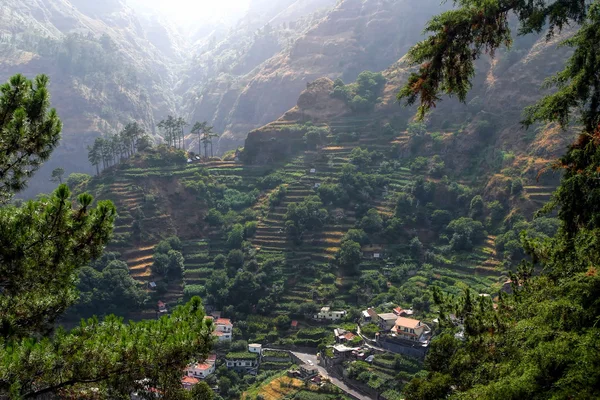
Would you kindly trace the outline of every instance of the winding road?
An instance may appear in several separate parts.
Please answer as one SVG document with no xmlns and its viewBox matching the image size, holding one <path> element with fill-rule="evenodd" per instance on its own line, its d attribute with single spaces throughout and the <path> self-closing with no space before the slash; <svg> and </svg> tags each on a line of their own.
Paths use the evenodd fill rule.
<svg viewBox="0 0 600 400">
<path fill-rule="evenodd" d="M 339 379 L 329 375 L 328 371 L 323 367 L 318 364 L 318 360 L 316 355 L 296 352 L 292 352 L 295 356 L 307 364 L 312 364 L 317 367 L 321 375 L 326 378 L 330 380 L 333 384 L 339 388 L 347 394 L 352 397 L 359 400 L 375 400 L 375 398 L 360 393 L 346 385 L 343 381 Z"/>
</svg>

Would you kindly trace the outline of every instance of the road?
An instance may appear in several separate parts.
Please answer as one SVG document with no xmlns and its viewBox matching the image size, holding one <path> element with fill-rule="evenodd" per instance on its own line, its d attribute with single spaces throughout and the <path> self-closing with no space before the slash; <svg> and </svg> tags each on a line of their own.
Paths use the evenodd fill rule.
<svg viewBox="0 0 600 400">
<path fill-rule="evenodd" d="M 374 397 L 370 397 L 366 395 L 360 393 L 354 390 L 348 386 L 342 381 L 334 377 L 330 376 L 327 370 L 323 367 L 318 364 L 318 360 L 316 355 L 294 352 L 292 353 L 300 359 L 305 363 L 310 364 L 311 361 L 315 367 L 316 366 L 322 376 L 328 379 L 336 386 L 349 395 L 359 400 L 374 400 Z"/>
</svg>

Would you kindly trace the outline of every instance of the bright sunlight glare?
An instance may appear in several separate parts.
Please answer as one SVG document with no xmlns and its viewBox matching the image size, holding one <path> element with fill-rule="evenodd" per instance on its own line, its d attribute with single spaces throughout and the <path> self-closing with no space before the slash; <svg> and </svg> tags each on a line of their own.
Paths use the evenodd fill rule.
<svg viewBox="0 0 600 400">
<path fill-rule="evenodd" d="M 242 14 L 247 10 L 250 0 L 143 0 L 146 6 L 152 7 L 168 16 L 177 22 L 186 23 L 190 23 L 196 21 L 200 23 L 209 21 L 213 22 L 220 19 L 230 19 L 234 16 L 238 16 Z"/>
</svg>

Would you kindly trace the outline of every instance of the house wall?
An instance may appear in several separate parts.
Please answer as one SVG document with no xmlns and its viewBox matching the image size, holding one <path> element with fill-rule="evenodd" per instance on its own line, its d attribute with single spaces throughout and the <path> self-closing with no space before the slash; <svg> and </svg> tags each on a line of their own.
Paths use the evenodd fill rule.
<svg viewBox="0 0 600 400">
<path fill-rule="evenodd" d="M 396 353 L 418 358 L 424 358 L 428 350 L 428 347 L 423 347 L 417 343 L 411 343 L 408 341 L 391 340 L 384 337 L 377 341 L 378 346 L 391 352 Z"/>
</svg>

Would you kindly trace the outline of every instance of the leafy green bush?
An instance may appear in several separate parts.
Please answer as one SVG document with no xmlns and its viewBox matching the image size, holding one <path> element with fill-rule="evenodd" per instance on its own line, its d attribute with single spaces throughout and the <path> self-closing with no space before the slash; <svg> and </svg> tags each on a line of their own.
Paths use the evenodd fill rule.
<svg viewBox="0 0 600 400">
<path fill-rule="evenodd" d="M 184 298 L 186 301 L 194 296 L 198 296 L 202 298 L 206 296 L 207 291 L 204 285 L 186 285 L 184 288 Z"/>
</svg>

